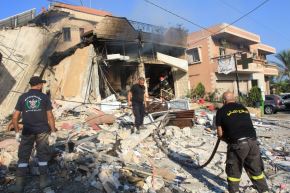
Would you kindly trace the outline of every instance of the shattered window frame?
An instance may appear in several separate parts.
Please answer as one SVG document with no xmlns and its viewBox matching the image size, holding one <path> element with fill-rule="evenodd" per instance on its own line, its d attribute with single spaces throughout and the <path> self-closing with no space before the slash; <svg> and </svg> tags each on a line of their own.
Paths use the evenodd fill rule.
<svg viewBox="0 0 290 193">
<path fill-rule="evenodd" d="M 68 27 L 64 27 L 63 30 L 63 40 L 66 41 L 71 41 L 71 29 Z"/>
<path fill-rule="evenodd" d="M 195 47 L 193 48 L 192 48 L 186 51 L 187 59 L 189 64 L 195 64 L 200 63 L 202 62 L 201 57 L 201 51 L 199 47 Z"/>
</svg>

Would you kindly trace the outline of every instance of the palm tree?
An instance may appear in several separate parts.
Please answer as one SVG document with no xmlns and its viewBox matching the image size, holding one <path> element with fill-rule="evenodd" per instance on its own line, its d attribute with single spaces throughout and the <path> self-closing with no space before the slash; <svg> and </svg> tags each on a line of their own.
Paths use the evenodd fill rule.
<svg viewBox="0 0 290 193">
<path fill-rule="evenodd" d="M 280 62 L 281 63 L 276 63 L 279 67 L 283 69 L 281 78 L 285 76 L 287 76 L 289 80 L 290 78 L 290 72 L 289 74 L 290 66 L 290 49 L 286 50 L 284 50 L 280 52 L 275 56 Z"/>
</svg>

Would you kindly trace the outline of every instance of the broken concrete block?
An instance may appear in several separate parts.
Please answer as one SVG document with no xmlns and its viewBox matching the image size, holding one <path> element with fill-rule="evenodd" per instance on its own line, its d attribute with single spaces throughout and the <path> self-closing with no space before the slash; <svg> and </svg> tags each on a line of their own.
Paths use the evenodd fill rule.
<svg viewBox="0 0 290 193">
<path fill-rule="evenodd" d="M 101 170 L 98 176 L 103 186 L 107 193 L 117 193 L 118 191 L 118 187 L 121 185 L 117 178 L 114 176 L 112 171 L 106 168 L 101 168 Z"/>
<path fill-rule="evenodd" d="M 172 193 L 172 192 L 168 187 L 165 187 L 161 188 L 161 189 L 156 192 L 158 193 Z"/>
<path fill-rule="evenodd" d="M 109 96 L 101 101 L 102 102 L 112 102 L 117 101 L 117 99 L 115 95 L 116 94 L 113 94 Z"/>
<path fill-rule="evenodd" d="M 0 153 L 0 165 L 3 165 L 8 167 L 12 161 L 13 159 L 12 155 L 7 152 L 2 150 Z"/>
<path fill-rule="evenodd" d="M 121 129 L 123 130 L 119 130 L 118 135 L 118 137 L 122 139 L 126 139 L 130 137 L 131 135 L 131 131 L 127 129 Z"/>
<path fill-rule="evenodd" d="M 131 135 L 131 137 L 127 139 L 121 141 L 121 149 L 123 150 L 127 150 L 132 149 L 138 145 L 145 139 L 150 135 L 154 132 L 153 131 L 156 127 L 153 125 L 148 125 L 146 129 L 140 131 L 140 134 L 137 134 Z"/>
<path fill-rule="evenodd" d="M 102 144 L 114 144 L 116 141 L 116 137 L 113 133 L 107 132 L 103 132 L 99 133 L 99 134 L 97 138 L 100 142 Z"/>
<path fill-rule="evenodd" d="M 73 161 L 78 159 L 79 158 L 79 154 L 73 153 L 68 153 L 64 152 L 62 155 L 64 160 L 67 161 Z"/>
<path fill-rule="evenodd" d="M 3 149 L 8 152 L 13 152 L 18 150 L 19 143 L 16 139 L 12 138 L 14 139 L 7 139 L 0 142 L 0 149 Z"/>
<path fill-rule="evenodd" d="M 64 129 L 68 130 L 73 129 L 73 125 L 70 123 L 66 123 L 66 122 L 62 124 L 61 127 L 63 129 Z"/>
<path fill-rule="evenodd" d="M 133 151 L 127 151 L 123 150 L 123 151 L 119 156 L 124 163 L 130 163 L 132 159 L 133 155 Z"/>
<path fill-rule="evenodd" d="M 113 101 L 115 102 L 102 102 L 100 105 L 100 109 L 105 112 L 112 112 L 112 111 L 120 109 L 120 108 L 122 104 L 122 103 L 118 101 Z"/>
<path fill-rule="evenodd" d="M 79 169 L 86 172 L 90 172 L 90 171 L 89 167 L 88 167 L 84 165 L 79 165 L 78 168 Z"/>
<path fill-rule="evenodd" d="M 156 190 L 154 191 L 159 190 L 163 187 L 164 187 L 165 184 L 162 178 L 152 177 L 154 176 L 151 176 L 147 177 L 145 181 L 149 191 L 149 189 L 151 189 Z M 145 184 L 144 185 L 145 187 Z"/>
<path fill-rule="evenodd" d="M 155 168 L 156 172 L 156 173 L 158 176 L 162 176 L 163 178 L 167 180 L 172 181 L 176 178 L 176 175 L 171 171 L 167 168 Z"/>
<path fill-rule="evenodd" d="M 189 127 L 184 127 L 182 130 L 182 132 L 185 137 L 189 137 L 192 136 L 191 128 Z"/>
<path fill-rule="evenodd" d="M 179 138 L 183 135 L 180 128 L 176 126 L 167 126 L 165 127 L 166 131 L 166 135 L 171 136 L 169 135 L 173 135 L 175 138 Z M 168 131 L 168 135 L 167 133 Z"/>
<path fill-rule="evenodd" d="M 94 180 L 89 184 L 94 187 L 98 190 L 101 191 L 103 190 L 103 186 L 101 182 L 99 181 Z"/>
<path fill-rule="evenodd" d="M 92 114 L 87 117 L 86 122 L 89 126 L 105 124 L 112 124 L 116 121 L 116 117 L 114 115 L 108 114 Z"/>
</svg>

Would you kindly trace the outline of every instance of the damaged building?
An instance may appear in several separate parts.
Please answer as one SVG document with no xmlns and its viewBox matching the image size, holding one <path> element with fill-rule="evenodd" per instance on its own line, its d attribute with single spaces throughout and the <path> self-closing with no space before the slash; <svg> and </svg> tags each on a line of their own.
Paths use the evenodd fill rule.
<svg viewBox="0 0 290 193">
<path fill-rule="evenodd" d="M 247 53 L 246 60 L 251 62 L 237 61 L 242 93 L 256 84 L 267 86 L 269 78 L 277 73 L 276 68 L 265 61 L 266 55 L 274 53 L 276 49 L 260 43 L 259 37 L 241 29 L 234 33 L 235 27 L 211 36 L 202 32 L 187 36 L 184 30 L 177 28 L 165 28 L 129 20 L 122 17 L 115 17 L 111 13 L 79 6 L 57 3 L 53 3 L 50 8 L 35 16 L 35 8 L 0 21 L 0 151 L 0 192 L 6 193 L 16 181 L 16 175 L 19 141 L 16 139 L 11 117 L 7 117 L 13 110 L 18 97 L 30 88 L 28 82 L 31 76 L 40 74 L 47 82 L 43 91 L 51 97 L 56 131 L 55 143 L 49 143 L 51 156 L 48 165 L 49 175 L 53 181 L 50 187 L 41 190 L 39 181 L 40 169 L 39 158 L 35 150 L 31 155 L 29 163 L 29 176 L 24 188 L 24 193 L 42 192 L 46 193 L 83 192 L 98 193 L 137 192 L 144 193 L 227 192 L 225 164 L 227 155 L 227 144 L 217 139 L 215 120 L 215 108 L 219 108 L 224 104 L 212 102 L 182 98 L 196 83 L 201 82 L 206 86 L 206 92 L 216 89 L 236 91 L 233 71 L 226 75 L 218 74 L 218 59 L 223 58 L 224 54 L 232 54 L 242 50 Z M 259 108 L 247 108 L 256 130 L 270 192 L 289 193 L 290 149 L 289 126 L 290 122 L 286 116 L 280 119 L 270 116 L 262 116 Z M 148 103 L 142 129 L 138 132 L 133 132 L 135 119 L 131 107 L 127 106 L 126 96 L 130 87 L 141 76 L 146 77 L 147 93 L 155 98 Z M 247 173 L 243 172 L 240 181 L 240 192 L 252 193 L 256 192 Z M 159 81 L 166 78 L 171 88 L 169 96 L 175 99 L 166 101 L 158 100 L 162 86 Z M 222 39 L 227 41 L 227 46 L 220 45 Z M 249 58 L 250 52 L 256 52 L 255 57 Z M 203 34 L 209 37 L 202 41 Z M 19 122 L 20 129 L 24 126 Z M 245 42 L 242 46 L 237 43 Z"/>
<path fill-rule="evenodd" d="M 165 28 L 129 20 L 123 17 L 115 17 L 111 13 L 84 7 L 59 3 L 55 3 L 47 10 L 32 18 L 27 25 L 20 27 L 16 26 L 1 30 L 0 34 L 1 40 L 0 51 L 4 56 L 2 70 L 6 78 L 2 78 L 4 91 L 1 95 L 1 117 L 12 111 L 18 96 L 28 88 L 28 79 L 33 75 L 42 75 L 47 81 L 44 92 L 48 93 L 52 98 L 82 102 L 97 102 L 111 94 L 126 95 L 130 87 L 140 76 L 145 77 L 149 94 L 158 96 L 160 92 L 158 88 L 161 76 L 167 78 L 174 97 L 184 96 L 189 87 L 187 74 L 188 64 L 185 59 L 186 39 L 187 34 L 184 30 L 176 28 Z"/>
<path fill-rule="evenodd" d="M 176 28 L 166 28 L 129 20 L 123 17 L 115 17 L 111 13 L 84 7 L 59 3 L 55 3 L 47 10 L 34 17 L 24 26 L 11 26 L 0 31 L 1 42 L 0 51 L 3 55 L 1 67 L 1 72 L 6 74 L 0 78 L 4 88 L 1 94 L 1 117 L 5 116 L 12 111 L 18 96 L 29 88 L 28 81 L 32 75 L 42 75 L 47 81 L 44 92 L 48 93 L 54 99 L 58 99 L 82 102 L 97 102 L 113 93 L 119 96 L 125 96 L 131 86 L 140 76 L 145 77 L 149 94 L 158 95 L 159 76 L 163 76 L 167 78 L 172 88 L 175 97 L 184 96 L 189 87 L 187 74 L 188 64 L 185 59 L 186 39 L 187 34 L 184 30 Z"/>
<path fill-rule="evenodd" d="M 204 84 L 206 92 L 214 92 L 216 89 L 220 94 L 228 90 L 233 91 L 237 96 L 238 90 L 236 80 L 235 68 L 231 72 L 223 73 L 219 72 L 219 66 L 225 63 L 225 66 L 229 66 L 233 63 L 237 63 L 237 75 L 239 78 L 239 88 L 241 93 L 247 94 L 253 86 L 259 86 L 264 94 L 270 94 L 270 81 L 272 77 L 277 76 L 279 71 L 277 66 L 268 61 L 267 60 L 267 56 L 276 53 L 276 49 L 268 45 L 261 43 L 261 37 L 258 35 L 237 27 L 223 23 L 208 28 L 208 30 L 201 30 L 189 34 L 187 43 L 188 45 L 187 53 L 189 64 L 189 73 L 190 85 L 194 88 L 200 81 Z"/>
</svg>

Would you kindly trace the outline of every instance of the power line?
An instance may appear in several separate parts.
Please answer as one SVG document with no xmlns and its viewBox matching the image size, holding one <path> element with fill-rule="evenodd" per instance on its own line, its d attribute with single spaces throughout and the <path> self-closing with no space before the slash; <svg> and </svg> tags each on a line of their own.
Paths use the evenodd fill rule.
<svg viewBox="0 0 290 193">
<path fill-rule="evenodd" d="M 208 29 L 207 28 L 202 26 L 202 25 L 196 23 L 188 19 L 173 12 L 160 6 L 161 5 L 158 5 L 148 0 L 143 0 L 146 2 L 162 10 L 175 16 L 196 26 L 207 31 L 211 33 L 214 33 L 212 32 Z"/>
<path fill-rule="evenodd" d="M 247 16 L 261 7 L 269 1 L 271 0 L 266 0 L 264 1 L 253 9 L 240 17 L 228 25 L 229 26 L 239 21 Z M 226 25 L 225 29 L 227 27 Z"/>
<path fill-rule="evenodd" d="M 274 29 L 269 26 L 264 24 L 264 23 L 261 22 L 256 20 L 255 18 L 251 17 L 250 17 L 252 21 L 253 21 L 263 27 L 267 29 L 272 31 L 273 32 L 278 33 L 284 37 L 286 39 L 288 40 L 286 41 L 290 41 L 290 39 L 284 34 L 283 34 L 279 31 L 274 30 Z M 234 10 L 239 13 L 243 14 L 241 10 L 235 7 L 224 0 L 217 0 L 219 1 L 228 7 Z"/>
<path fill-rule="evenodd" d="M 250 14 L 255 11 L 269 1 L 270 0 L 266 0 L 264 1 L 260 4 L 245 14 L 240 17 L 229 24 L 225 26 L 225 27 L 210 35 L 200 39 L 193 43 L 191 44 L 195 44 L 205 39 L 206 39 L 212 35 L 214 35 L 222 31 L 235 23 L 239 21 Z"/>
<path fill-rule="evenodd" d="M 269 1 L 271 0 L 266 0 L 261 3 L 251 10 L 235 20 L 229 24 L 227 25 L 223 28 L 213 33 L 209 29 L 202 26 L 191 21 L 190 20 L 183 17 L 175 13 L 164 8 L 160 6 L 155 4 L 149 0 L 144 0 L 145 2 L 155 6 L 156 7 L 165 11 L 173 15 L 186 21 L 207 31 L 211 33 L 211 34 L 205 37 L 200 39 L 193 43 L 191 44 L 195 44 L 203 40 L 208 38 L 209 37 L 218 33 L 232 25 L 236 23 L 247 16 L 261 7 Z"/>
</svg>

